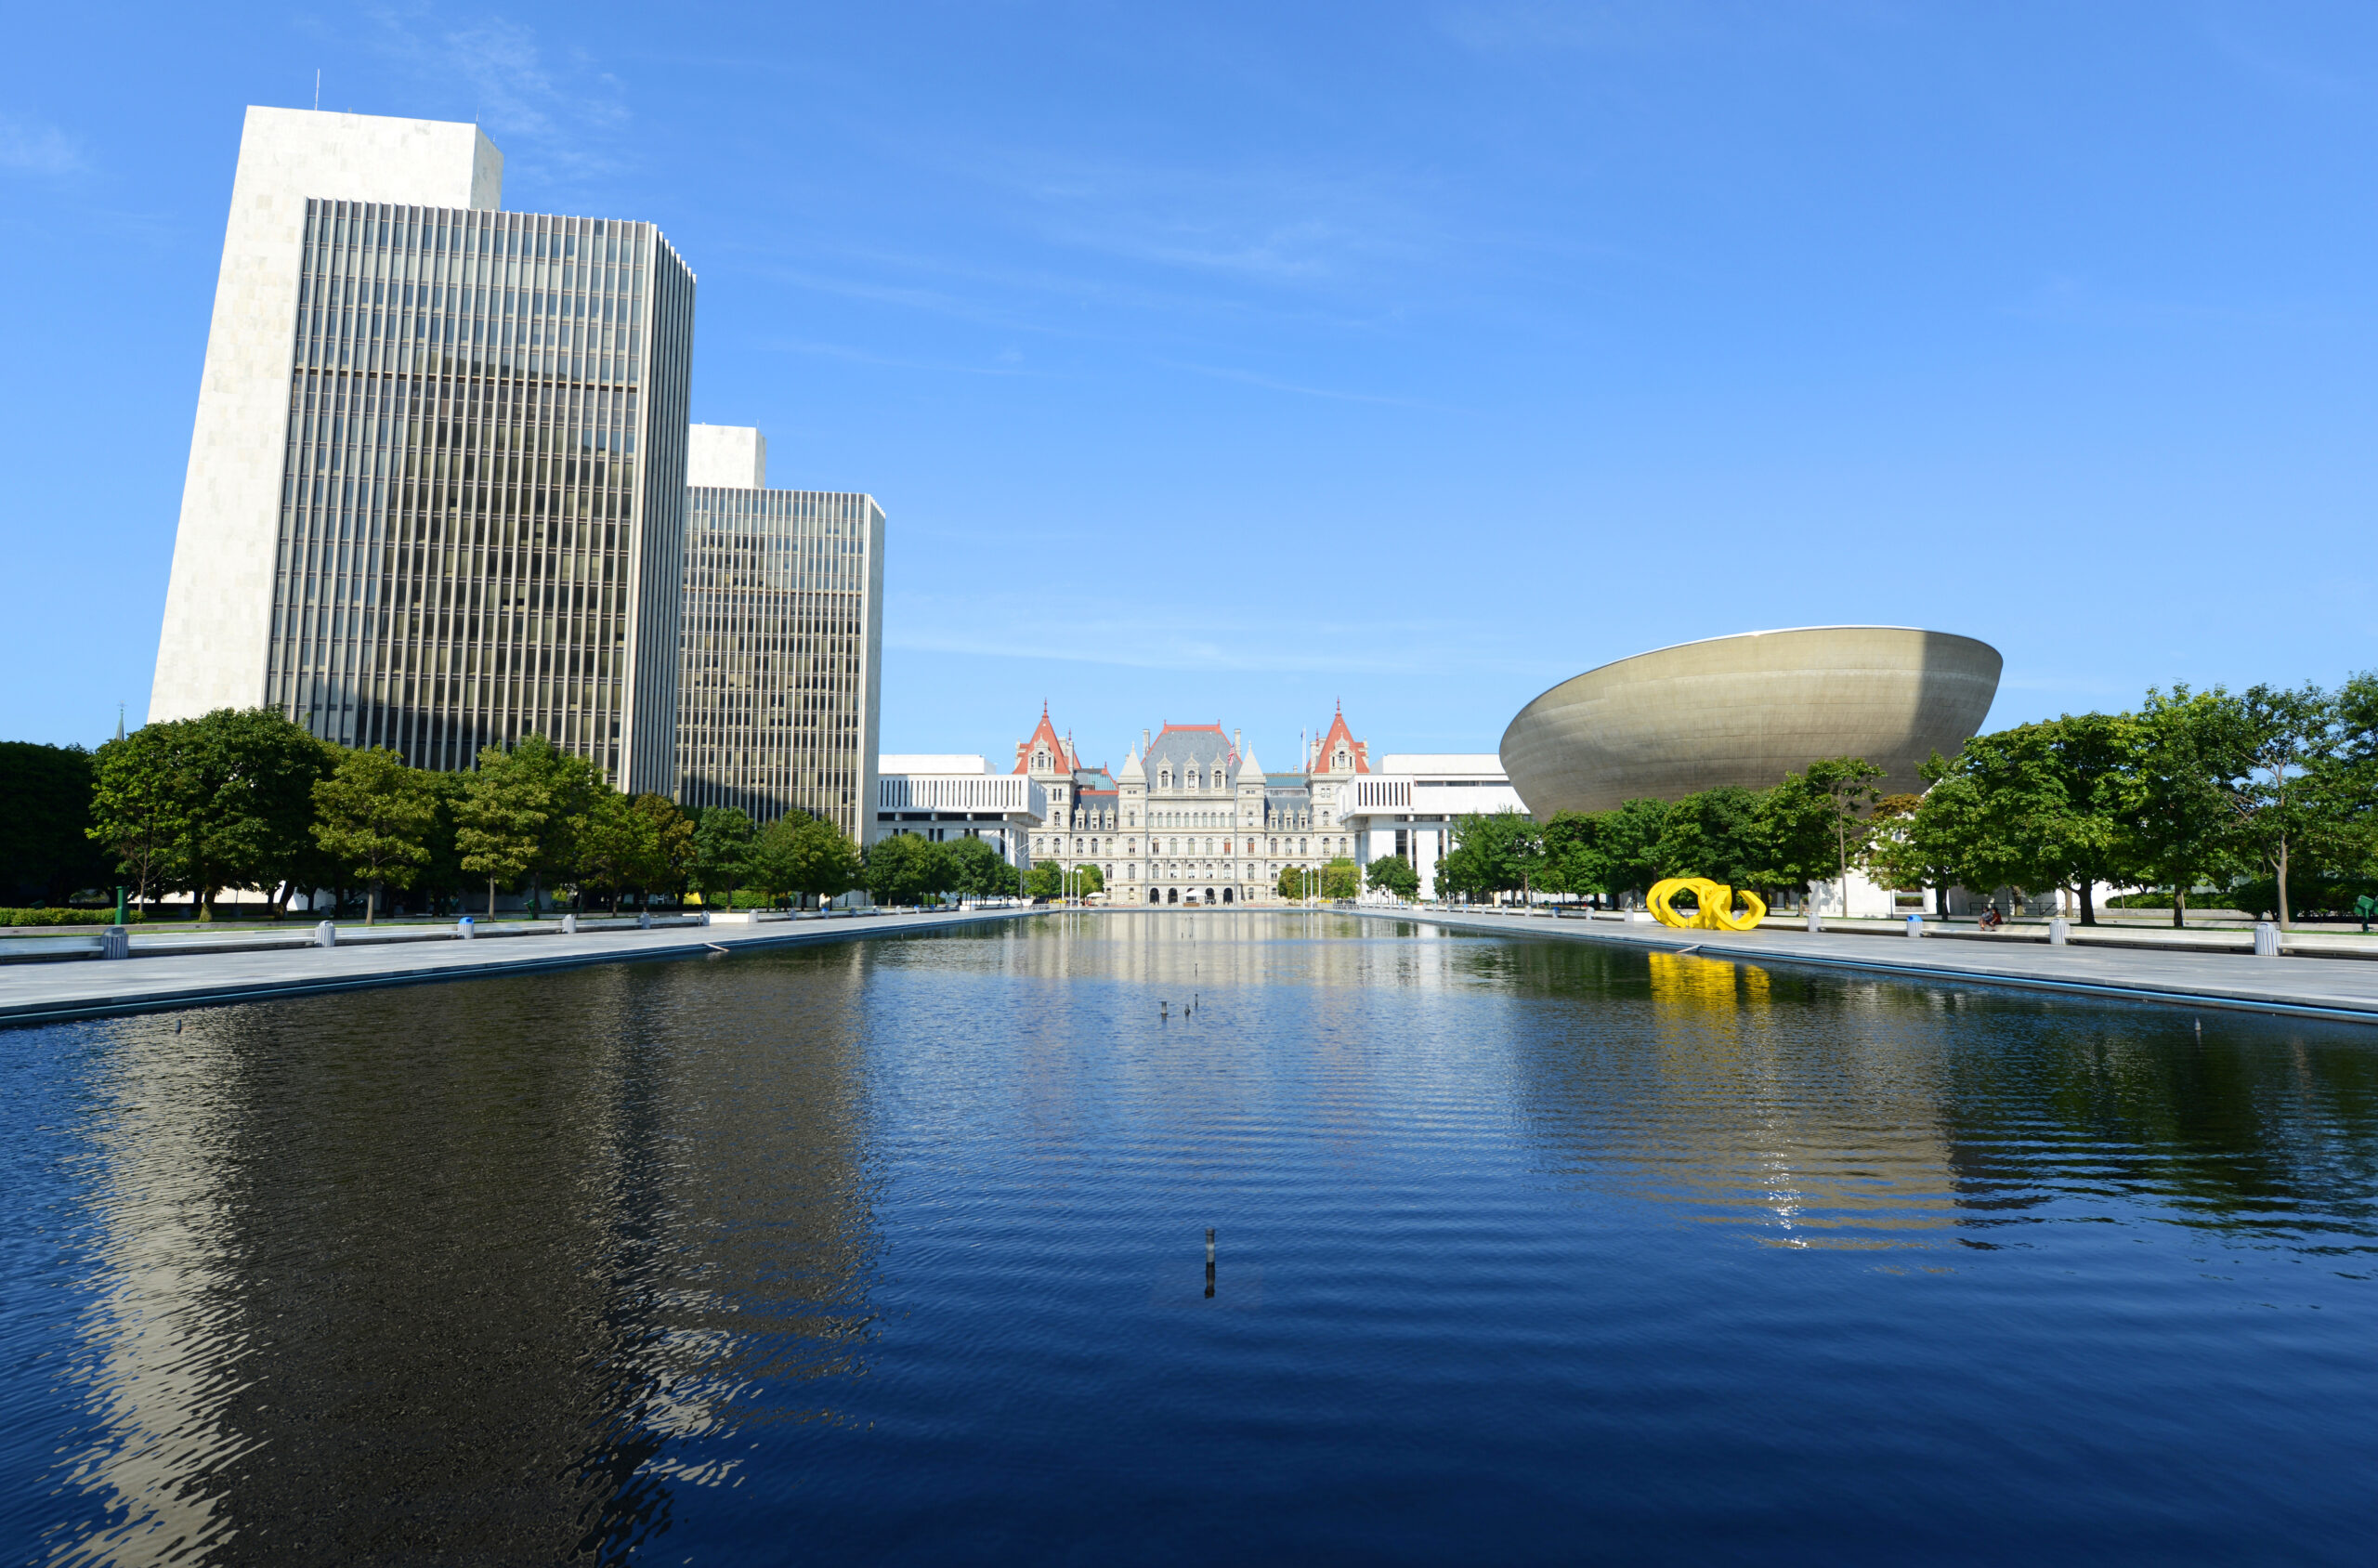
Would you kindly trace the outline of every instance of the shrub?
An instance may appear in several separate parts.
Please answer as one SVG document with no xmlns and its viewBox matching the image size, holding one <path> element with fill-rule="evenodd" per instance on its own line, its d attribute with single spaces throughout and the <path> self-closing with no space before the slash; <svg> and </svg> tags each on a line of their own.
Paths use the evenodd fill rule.
<svg viewBox="0 0 2378 1568">
<path fill-rule="evenodd" d="M 113 909 L 88 909 L 56 908 L 0 908 L 0 927 L 108 926 L 114 923 Z M 137 909 L 127 910 L 128 921 L 137 921 L 142 917 Z"/>
</svg>

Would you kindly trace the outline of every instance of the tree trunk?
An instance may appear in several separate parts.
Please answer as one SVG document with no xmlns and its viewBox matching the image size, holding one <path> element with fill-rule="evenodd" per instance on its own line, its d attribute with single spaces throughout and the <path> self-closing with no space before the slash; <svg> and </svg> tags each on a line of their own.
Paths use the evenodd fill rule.
<svg viewBox="0 0 2378 1568">
<path fill-rule="evenodd" d="M 376 880 L 367 883 L 366 921 L 367 927 L 374 925 L 376 918 L 376 899 L 379 884 Z"/>
<path fill-rule="evenodd" d="M 2084 926 L 2093 926 L 2097 923 L 2093 894 L 2093 883 L 2084 878 L 2080 882 L 2081 921 Z"/>
<path fill-rule="evenodd" d="M 495 877 L 490 873 L 488 882 L 487 918 L 492 922 L 495 916 L 495 902 L 496 896 Z"/>
<path fill-rule="evenodd" d="M 2279 841 L 2275 869 L 2276 872 L 2276 896 L 2278 921 L 2280 931 L 2290 929 L 2290 912 L 2287 879 L 2288 873 L 2288 846 L 2283 835 Z"/>
<path fill-rule="evenodd" d="M 2185 927 L 2186 891 L 2175 882 L 2174 889 L 2173 916 L 2173 924 L 2175 929 Z"/>
</svg>

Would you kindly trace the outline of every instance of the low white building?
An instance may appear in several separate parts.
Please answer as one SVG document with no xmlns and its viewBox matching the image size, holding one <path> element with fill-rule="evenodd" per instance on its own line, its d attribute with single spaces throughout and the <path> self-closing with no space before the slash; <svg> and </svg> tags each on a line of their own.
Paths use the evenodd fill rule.
<svg viewBox="0 0 2378 1568">
<path fill-rule="evenodd" d="M 1375 859 L 1400 855 L 1418 872 L 1423 897 L 1436 895 L 1435 870 L 1450 848 L 1453 824 L 1462 816 L 1527 812 L 1525 804 L 1506 776 L 1499 757 L 1493 753 L 1405 753 L 1382 755 L 1378 772 L 1354 777 L 1339 792 L 1341 818 L 1353 836 L 1353 858 L 1365 869 Z"/>
<path fill-rule="evenodd" d="M 1046 820 L 1050 808 L 1046 791 L 1027 775 L 992 773 L 986 758 L 977 754 L 884 754 L 878 759 L 876 805 L 866 842 L 908 833 L 938 843 L 970 837 L 989 841 L 1010 865 L 1028 868 L 1030 830 Z"/>
</svg>

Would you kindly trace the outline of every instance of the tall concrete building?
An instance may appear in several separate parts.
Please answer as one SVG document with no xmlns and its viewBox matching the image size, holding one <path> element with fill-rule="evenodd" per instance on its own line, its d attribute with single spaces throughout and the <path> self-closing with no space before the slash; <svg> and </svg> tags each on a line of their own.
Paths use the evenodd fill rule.
<svg viewBox="0 0 2378 1568">
<path fill-rule="evenodd" d="M 501 155 L 473 125 L 252 107 L 243 130 L 150 706 L 152 720 L 265 703 L 339 743 L 394 746 L 419 766 L 468 768 L 481 747 L 541 733 L 594 762 L 621 789 L 668 791 L 673 784 L 695 276 L 652 224 L 501 212 Z"/>
<path fill-rule="evenodd" d="M 687 811 L 734 806 L 763 826 L 796 809 L 832 822 L 859 843 L 874 836 L 885 516 L 867 494 L 765 489 L 766 444 L 757 429 L 698 425 L 691 429 L 677 729 L 677 799 Z"/>
</svg>

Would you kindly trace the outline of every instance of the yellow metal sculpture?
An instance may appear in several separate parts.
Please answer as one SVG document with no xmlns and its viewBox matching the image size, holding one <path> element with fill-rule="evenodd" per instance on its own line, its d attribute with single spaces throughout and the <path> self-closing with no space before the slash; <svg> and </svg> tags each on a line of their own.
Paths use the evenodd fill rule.
<svg viewBox="0 0 2378 1568">
<path fill-rule="evenodd" d="M 1750 890 L 1736 890 L 1704 878 L 1671 878 L 1653 884 L 1646 899 L 1655 919 L 1672 928 L 1744 931 L 1756 928 L 1768 913 L 1764 901 Z M 1690 892 L 1699 907 L 1690 913 L 1677 910 L 1671 902 L 1678 895 Z M 1734 912 L 1733 905 L 1738 895 L 1746 908 L 1740 915 Z"/>
</svg>

